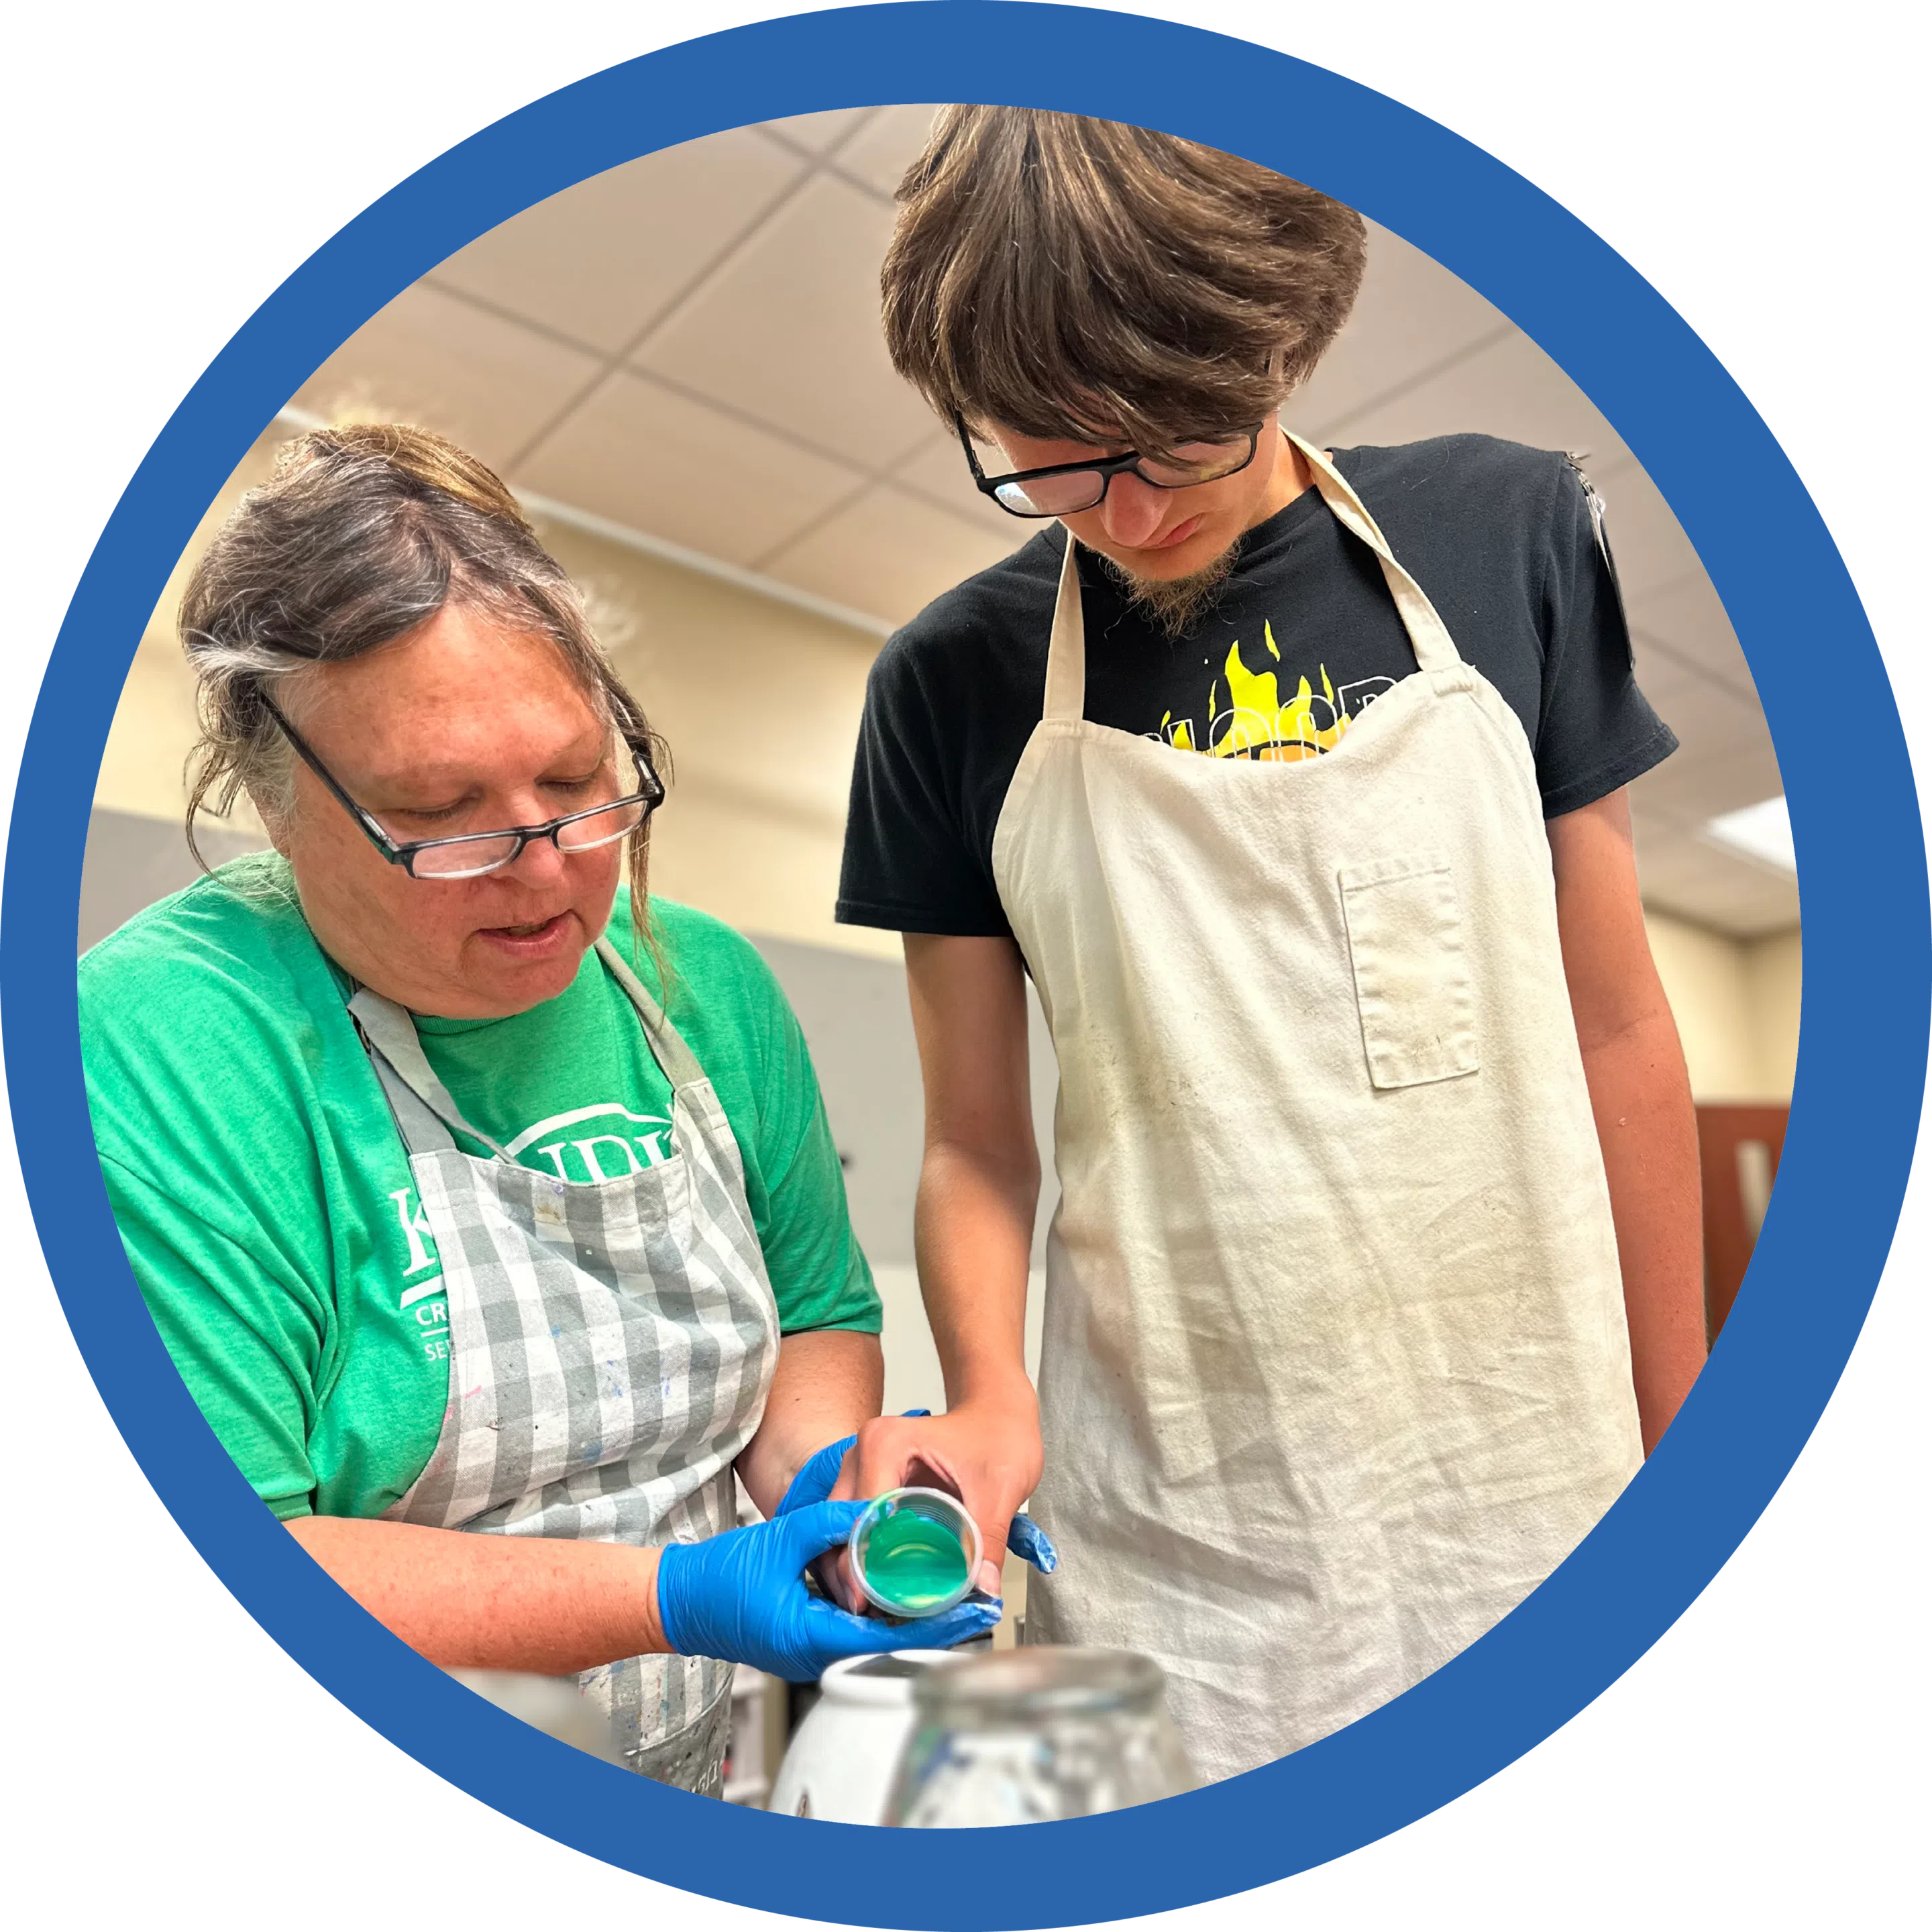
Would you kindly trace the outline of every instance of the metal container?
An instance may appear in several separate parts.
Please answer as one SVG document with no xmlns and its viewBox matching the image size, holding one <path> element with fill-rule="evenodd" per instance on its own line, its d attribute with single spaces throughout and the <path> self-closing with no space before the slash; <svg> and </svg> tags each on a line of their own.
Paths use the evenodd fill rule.
<svg viewBox="0 0 1932 1932">
<path fill-rule="evenodd" d="M 626 1765 L 610 1724 L 583 1695 L 574 1678 L 556 1678 L 528 1672 L 454 1667 L 446 1673 L 476 1695 L 548 1736 L 622 1768 Z"/>
<path fill-rule="evenodd" d="M 1006 1826 L 1085 1816 L 1142 1804 L 1192 1789 L 1196 1782 L 1164 1702 L 1164 1675 L 1150 1658 L 1126 1651 L 1036 1646 L 976 1658 L 914 1683 L 915 1724 L 886 1809 L 888 1823 L 914 1827 Z"/>
</svg>

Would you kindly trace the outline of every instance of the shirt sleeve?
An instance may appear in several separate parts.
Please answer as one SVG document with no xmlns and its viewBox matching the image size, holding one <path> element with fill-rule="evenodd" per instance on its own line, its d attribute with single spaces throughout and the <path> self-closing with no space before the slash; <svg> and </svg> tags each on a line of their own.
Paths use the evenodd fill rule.
<svg viewBox="0 0 1932 1932">
<path fill-rule="evenodd" d="M 326 1346 L 327 1316 L 305 1287 L 282 1281 L 238 1246 L 122 1162 L 104 1156 L 100 1162 L 110 1199 L 138 1287 L 178 1370 L 216 1436 L 262 1501 L 283 1520 L 310 1515 L 316 1480 L 307 1450 Z"/>
<path fill-rule="evenodd" d="M 816 1329 L 845 1329 L 876 1334 L 882 1328 L 882 1307 L 869 1266 L 851 1226 L 842 1167 L 802 1030 L 771 970 L 747 944 L 746 965 L 763 1006 L 759 1030 L 763 1037 L 757 1140 L 763 1195 L 758 1229 L 783 1335 Z"/>
<path fill-rule="evenodd" d="M 965 746 L 953 741 L 967 728 L 961 709 L 938 700 L 920 674 L 914 628 L 896 634 L 881 652 L 869 675 L 854 764 L 836 917 L 842 922 L 940 935 L 1005 937 L 1011 932 L 986 856 L 970 830 L 963 790 Z"/>
<path fill-rule="evenodd" d="M 1602 799 L 1655 766 L 1677 748 L 1678 740 L 1637 688 L 1628 625 L 1600 516 L 1600 505 L 1581 472 L 1567 460 L 1558 463 L 1551 506 L 1540 617 L 1545 643 L 1540 724 L 1534 752 L 1545 817 L 1558 817 Z"/>
</svg>

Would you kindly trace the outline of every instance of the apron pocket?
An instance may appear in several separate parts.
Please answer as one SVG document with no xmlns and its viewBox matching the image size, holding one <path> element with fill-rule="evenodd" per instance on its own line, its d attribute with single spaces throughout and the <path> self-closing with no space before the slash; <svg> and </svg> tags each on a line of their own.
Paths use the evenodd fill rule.
<svg viewBox="0 0 1932 1932">
<path fill-rule="evenodd" d="M 1433 1082 L 1474 1072 L 1479 1066 L 1473 994 L 1460 905 L 1450 861 L 1445 854 L 1425 852 L 1341 868 L 1339 878 L 1359 1015 L 1371 1082 L 1380 1090 Z"/>
</svg>

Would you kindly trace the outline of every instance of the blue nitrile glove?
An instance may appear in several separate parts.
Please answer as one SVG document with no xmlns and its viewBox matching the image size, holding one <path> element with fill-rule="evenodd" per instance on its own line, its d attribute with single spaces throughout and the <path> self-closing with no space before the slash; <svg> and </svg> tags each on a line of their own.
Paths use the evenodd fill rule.
<svg viewBox="0 0 1932 1932">
<path fill-rule="evenodd" d="M 797 1472 L 778 1507 L 777 1515 L 782 1516 L 799 1508 L 829 1499 L 831 1490 L 835 1486 L 846 1454 L 856 1444 L 856 1433 L 826 1445 L 809 1457 Z M 923 1408 L 903 1412 L 905 1419 L 928 1417 L 932 1412 Z"/>
<path fill-rule="evenodd" d="M 800 1468 L 777 1508 L 778 1516 L 826 1500 L 838 1478 L 845 1455 L 856 1444 L 856 1433 L 828 1444 L 814 1453 Z M 1007 1549 L 1046 1575 L 1058 1568 L 1057 1551 L 1046 1532 L 1025 1514 L 1019 1512 L 1012 1520 L 1007 1539 Z M 903 1413 L 907 1419 L 929 1416 L 929 1410 L 916 1409 Z"/>
<path fill-rule="evenodd" d="M 792 1682 L 812 1682 L 832 1663 L 848 1657 L 883 1651 L 948 1648 L 988 1630 L 1000 1618 L 998 1600 L 971 1599 L 935 1616 L 898 1624 L 853 1615 L 808 1593 L 802 1575 L 809 1562 L 844 1542 L 868 1504 L 856 1500 L 814 1504 L 761 1524 L 734 1529 L 695 1544 L 668 1544 L 660 1551 L 657 1581 L 658 1613 L 666 1641 L 674 1652 L 743 1663 Z"/>
<path fill-rule="evenodd" d="M 1058 1561 L 1056 1549 L 1045 1531 L 1024 1512 L 1016 1514 L 1009 1528 L 1007 1549 L 1043 1574 L 1050 1574 L 1057 1569 Z"/>
</svg>

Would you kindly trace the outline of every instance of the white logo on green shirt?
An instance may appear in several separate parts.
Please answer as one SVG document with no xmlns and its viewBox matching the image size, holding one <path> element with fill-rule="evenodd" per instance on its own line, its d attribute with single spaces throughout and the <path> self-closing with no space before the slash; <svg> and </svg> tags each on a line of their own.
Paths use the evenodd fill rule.
<svg viewBox="0 0 1932 1932">
<path fill-rule="evenodd" d="M 506 1143 L 506 1151 L 520 1160 L 527 1149 L 549 1165 L 559 1179 L 580 1184 L 620 1179 L 662 1163 L 668 1156 L 672 1122 L 662 1116 L 635 1114 L 615 1101 L 575 1108 L 541 1120 Z M 579 1136 L 569 1136 L 568 1129 L 603 1120 L 626 1123 L 647 1132 L 608 1131 Z M 559 1138 L 546 1142 L 543 1137 L 554 1132 Z"/>
</svg>

